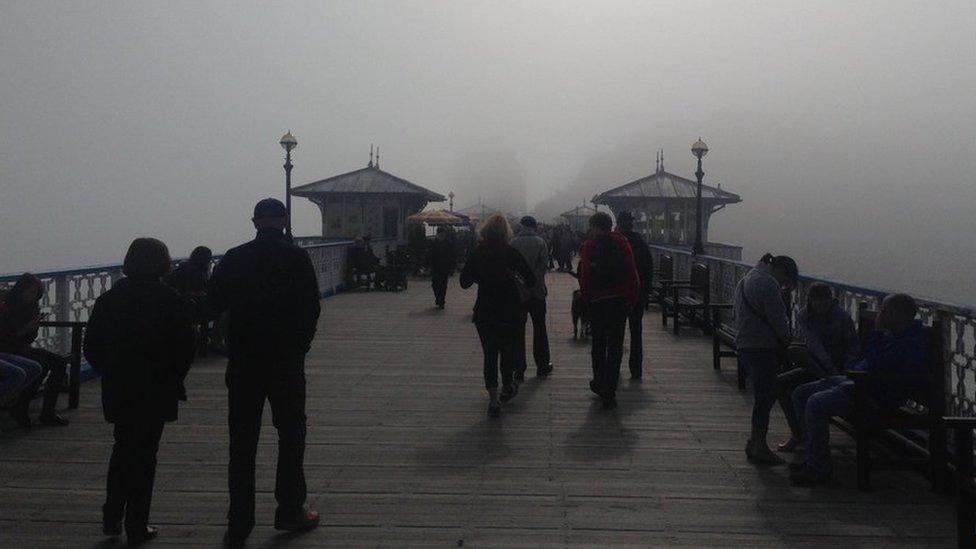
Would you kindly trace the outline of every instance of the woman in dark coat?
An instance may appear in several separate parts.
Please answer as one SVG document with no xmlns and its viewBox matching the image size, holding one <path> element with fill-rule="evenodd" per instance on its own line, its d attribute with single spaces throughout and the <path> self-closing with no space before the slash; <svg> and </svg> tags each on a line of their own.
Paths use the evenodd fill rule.
<svg viewBox="0 0 976 549">
<path fill-rule="evenodd" d="M 518 393 L 518 387 L 513 378 L 514 368 L 514 354 L 517 329 L 522 326 L 521 319 L 523 301 L 519 285 L 529 288 L 535 285 L 535 276 L 521 254 L 509 244 L 512 232 L 505 218 L 497 214 L 490 217 L 480 231 L 481 242 L 468 258 L 460 275 L 460 286 L 467 289 L 473 284 L 478 284 L 478 293 L 473 316 L 484 352 L 484 378 L 489 397 L 488 416 L 496 417 L 500 416 L 500 402 L 508 401 Z M 500 396 L 498 390 L 499 358 L 503 388 Z"/>
<path fill-rule="evenodd" d="M 156 239 L 139 238 L 132 243 L 125 258 L 123 272 L 126 276 L 96 300 L 86 333 L 84 350 L 87 360 L 102 377 L 102 400 L 105 419 L 114 425 L 114 445 L 108 472 L 106 501 L 103 507 L 103 527 L 106 535 L 117 536 L 121 534 L 123 520 L 129 544 L 138 543 L 155 537 L 158 529 L 147 526 L 156 466 L 156 456 L 164 423 L 177 420 L 178 401 L 186 399 L 183 382 L 194 356 L 194 335 L 188 303 L 174 290 L 160 280 L 169 270 L 171 261 L 165 244 Z"/>
</svg>

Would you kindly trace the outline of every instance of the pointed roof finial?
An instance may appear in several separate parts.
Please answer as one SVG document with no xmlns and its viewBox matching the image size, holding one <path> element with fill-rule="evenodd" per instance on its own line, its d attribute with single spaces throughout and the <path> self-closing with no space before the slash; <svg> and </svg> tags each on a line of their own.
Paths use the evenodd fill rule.
<svg viewBox="0 0 976 549">
<path fill-rule="evenodd" d="M 657 149 L 655 152 L 655 173 L 658 173 L 660 170 L 660 161 L 659 152 Z"/>
<path fill-rule="evenodd" d="M 663 173 L 665 171 L 664 164 L 664 151 L 662 147 L 661 152 L 660 167 L 660 171 Z"/>
<path fill-rule="evenodd" d="M 376 151 L 376 161 L 375 166 L 378 170 L 380 167 L 380 154 L 379 147 L 377 144 Z"/>
<path fill-rule="evenodd" d="M 373 166 L 373 157 L 374 153 L 373 148 L 374 147 L 372 143 L 371 142 L 370 150 L 370 154 L 368 166 L 370 168 L 374 167 Z"/>
</svg>

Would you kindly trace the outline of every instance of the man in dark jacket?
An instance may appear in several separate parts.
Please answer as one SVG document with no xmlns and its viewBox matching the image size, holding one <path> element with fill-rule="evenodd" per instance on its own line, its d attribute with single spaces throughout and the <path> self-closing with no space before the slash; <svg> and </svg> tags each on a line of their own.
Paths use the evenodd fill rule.
<svg viewBox="0 0 976 549">
<path fill-rule="evenodd" d="M 428 255 L 428 265 L 430 269 L 432 284 L 436 306 L 440 309 L 444 309 L 448 281 L 455 268 L 456 262 L 454 243 L 449 237 L 447 228 L 443 227 L 438 227 L 435 240 L 430 244 Z"/>
<path fill-rule="evenodd" d="M 616 408 L 615 392 L 618 384 L 626 319 L 631 309 L 637 305 L 640 285 L 632 251 L 626 237 L 616 232 L 611 232 L 613 222 L 607 213 L 599 212 L 590 217 L 590 237 L 582 246 L 579 267 L 580 290 L 589 307 L 592 337 L 591 344 L 593 379 L 590 383 L 591 390 L 602 398 L 605 410 Z"/>
<path fill-rule="evenodd" d="M 287 222 L 287 212 L 282 202 L 268 198 L 255 205 L 253 221 L 258 233 L 254 240 L 228 251 L 214 270 L 211 291 L 212 305 L 216 311 L 229 311 L 229 358 L 226 375 L 229 398 L 230 462 L 229 471 L 230 506 L 226 541 L 231 545 L 241 545 L 254 527 L 255 483 L 255 459 L 265 398 L 269 401 L 279 437 L 279 446 L 275 495 L 278 503 L 274 526 L 280 530 L 303 531 L 315 528 L 320 520 L 317 512 L 305 510 L 306 486 L 303 469 L 306 430 L 304 358 L 314 336 L 320 311 L 318 284 L 313 266 L 306 252 L 289 241 L 283 232 Z"/>
<path fill-rule="evenodd" d="M 652 258 L 649 248 L 641 235 L 633 230 L 633 216 L 629 211 L 623 211 L 617 217 L 617 231 L 625 237 L 630 245 L 634 258 L 640 283 L 638 304 L 632 308 L 628 316 L 628 320 L 630 335 L 630 345 L 629 366 L 632 379 L 642 379 L 643 348 L 642 343 L 642 320 L 652 275 Z"/>
</svg>

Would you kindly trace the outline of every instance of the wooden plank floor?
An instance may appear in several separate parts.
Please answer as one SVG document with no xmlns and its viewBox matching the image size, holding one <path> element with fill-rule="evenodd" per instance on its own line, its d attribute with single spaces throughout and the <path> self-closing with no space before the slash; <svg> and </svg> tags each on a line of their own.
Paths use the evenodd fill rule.
<svg viewBox="0 0 976 549">
<path fill-rule="evenodd" d="M 453 278 L 446 311 L 434 310 L 428 283 L 419 279 L 402 293 L 348 293 L 325 299 L 318 334 L 307 364 L 309 433 L 306 462 L 311 504 L 323 512 L 323 528 L 302 536 L 277 536 L 272 528 L 275 439 L 268 412 L 258 460 L 258 525 L 249 542 L 249 547 L 376 546 L 472 547 L 553 546 L 952 546 L 954 511 L 950 498 L 932 495 L 922 477 L 909 473 L 877 473 L 875 493 L 855 491 L 851 441 L 836 435 L 837 479 L 831 487 L 811 490 L 789 487 L 786 468 L 760 469 L 747 464 L 742 451 L 750 417 L 751 394 L 736 390 L 731 360 L 719 375 L 711 370 L 710 343 L 699 335 L 671 336 L 654 312 L 645 321 L 645 381 L 637 384 L 622 380 L 617 411 L 606 413 L 590 395 L 588 346 L 571 340 L 568 300 L 576 281 L 567 275 L 551 274 L 550 330 L 556 373 L 545 381 L 530 379 L 498 420 L 486 419 L 479 344 L 469 315 L 474 291 L 462 292 Z M 84 384 L 81 409 L 70 412 L 71 426 L 18 431 L 6 416 L 0 423 L 0 531 L 1 547 L 112 547 L 100 535 L 100 507 L 111 440 L 110 427 L 101 420 L 98 383 Z M 189 401 L 163 434 L 152 518 L 163 529 L 154 546 L 218 546 L 222 535 L 226 508 L 226 403 L 221 359 L 197 363 L 188 378 Z M 772 441 L 782 437 L 785 423 L 774 411 Z"/>
</svg>

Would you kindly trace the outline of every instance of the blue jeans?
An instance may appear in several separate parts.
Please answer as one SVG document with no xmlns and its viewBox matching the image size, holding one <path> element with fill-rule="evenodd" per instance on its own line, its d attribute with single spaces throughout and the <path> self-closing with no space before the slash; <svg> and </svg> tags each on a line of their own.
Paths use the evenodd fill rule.
<svg viewBox="0 0 976 549">
<path fill-rule="evenodd" d="M 752 415 L 752 427 L 754 433 L 758 432 L 764 436 L 768 429 L 770 412 L 776 400 L 776 380 L 779 369 L 779 363 L 775 349 L 738 349 L 738 359 L 753 380 L 754 394 L 754 403 Z"/>
<path fill-rule="evenodd" d="M 853 382 L 843 375 L 837 375 L 825 379 L 804 384 L 794 390 L 792 400 L 799 424 L 804 426 L 807 445 L 806 463 L 809 468 L 820 473 L 829 473 L 831 468 L 829 441 L 830 425 L 830 417 L 850 414 L 853 410 Z"/>
<path fill-rule="evenodd" d="M 36 362 L 16 355 L 6 354 L 0 354 L 0 404 L 6 405 L 12 403 L 18 399 L 23 389 L 30 386 L 43 372 L 42 366 Z"/>
</svg>

